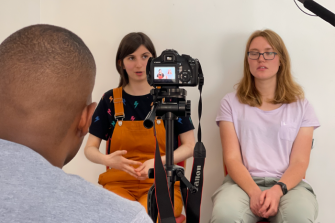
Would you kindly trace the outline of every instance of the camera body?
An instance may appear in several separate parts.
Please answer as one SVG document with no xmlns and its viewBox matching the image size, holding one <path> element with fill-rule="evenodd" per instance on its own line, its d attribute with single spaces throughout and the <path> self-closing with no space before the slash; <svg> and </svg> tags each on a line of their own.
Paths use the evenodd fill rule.
<svg viewBox="0 0 335 223">
<path fill-rule="evenodd" d="M 187 55 L 179 55 L 178 52 L 172 49 L 169 49 L 162 52 L 160 56 L 156 58 L 150 58 L 147 64 L 147 79 L 150 86 L 194 86 L 198 85 L 199 79 L 199 61 Z"/>
</svg>

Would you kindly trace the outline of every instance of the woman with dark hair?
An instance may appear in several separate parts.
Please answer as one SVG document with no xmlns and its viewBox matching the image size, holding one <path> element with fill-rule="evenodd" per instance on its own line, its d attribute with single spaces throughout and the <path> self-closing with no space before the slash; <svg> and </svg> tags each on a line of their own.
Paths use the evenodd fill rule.
<svg viewBox="0 0 335 223">
<path fill-rule="evenodd" d="M 103 173 L 99 176 L 99 183 L 105 188 L 127 199 L 140 202 L 145 207 L 147 207 L 147 194 L 154 181 L 153 179 L 148 179 L 148 170 L 154 167 L 154 154 L 156 146 L 153 129 L 146 129 L 143 125 L 143 121 L 151 109 L 153 98 L 149 91 L 153 88 L 147 83 L 146 67 L 149 57 L 156 57 L 155 49 L 149 37 L 144 34 L 145 33 L 130 33 L 123 38 L 119 46 L 116 57 L 116 67 L 120 77 L 119 87 L 106 92 L 99 103 L 93 116 L 88 139 L 85 149 L 85 155 L 92 162 L 107 166 L 107 171 Z M 195 143 L 192 121 L 188 118 L 179 118 L 174 125 L 175 141 L 174 162 L 178 163 L 192 156 Z M 164 124 L 160 119 L 156 119 L 156 132 L 163 163 L 165 165 L 165 129 Z M 180 216 L 182 209 L 182 200 L 179 187 L 179 183 L 175 183 L 175 217 Z M 107 146 L 106 154 L 99 153 L 99 147 L 102 140 L 107 140 Z M 178 148 L 178 134 L 180 138 L 181 144 Z"/>
<path fill-rule="evenodd" d="M 228 172 L 221 187 L 213 194 L 212 199 L 214 205 L 211 222 L 233 222 L 254 223 L 263 218 L 267 218 L 273 223 L 300 222 L 314 222 L 318 214 L 318 204 L 312 188 L 304 179 L 309 162 L 314 129 L 320 126 L 312 106 L 304 97 L 303 89 L 293 80 L 289 55 L 284 43 L 280 36 L 271 30 L 255 31 L 250 37 L 246 46 L 244 64 L 244 75 L 237 88 L 236 92 L 229 93 L 222 99 L 216 122 L 220 128 L 223 156 L 223 160 Z"/>
<path fill-rule="evenodd" d="M 164 78 L 164 74 L 163 74 L 161 69 L 159 69 L 159 71 L 157 75 L 158 80 L 159 79 L 163 79 Z"/>
</svg>

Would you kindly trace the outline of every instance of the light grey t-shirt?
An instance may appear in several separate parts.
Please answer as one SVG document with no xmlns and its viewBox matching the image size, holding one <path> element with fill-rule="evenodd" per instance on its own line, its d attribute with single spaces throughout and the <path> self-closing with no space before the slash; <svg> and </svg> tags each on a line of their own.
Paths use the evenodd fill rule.
<svg viewBox="0 0 335 223">
<path fill-rule="evenodd" d="M 114 223 L 124 223 L 129 222 L 143 223 L 152 222 L 145 210 L 139 203 L 127 200 L 115 194 L 88 182 L 78 176 L 67 174 L 61 169 L 52 165 L 39 154 L 29 148 L 19 144 L 0 139 L 0 222 L 12 223 L 13 222 L 32 222 L 36 223 L 41 222 L 46 223 L 50 222 L 61 223 L 65 222 L 74 223 L 85 223 L 98 222 L 105 223 L 109 222 Z"/>
</svg>

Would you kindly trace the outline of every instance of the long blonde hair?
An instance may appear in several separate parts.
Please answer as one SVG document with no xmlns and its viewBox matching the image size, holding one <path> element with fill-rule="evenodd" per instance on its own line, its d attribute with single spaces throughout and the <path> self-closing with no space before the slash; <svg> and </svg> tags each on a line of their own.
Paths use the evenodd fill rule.
<svg viewBox="0 0 335 223">
<path fill-rule="evenodd" d="M 245 51 L 243 79 L 237 84 L 237 96 L 240 102 L 252 106 L 262 106 L 262 101 L 261 96 L 255 85 L 254 76 L 251 74 L 248 61 L 248 53 L 251 43 L 253 39 L 260 36 L 266 39 L 271 46 L 275 51 L 279 57 L 280 61 L 280 65 L 279 69 L 277 73 L 277 84 L 275 92 L 274 98 L 268 102 L 275 104 L 287 103 L 291 103 L 304 98 L 304 93 L 302 88 L 294 80 L 291 73 L 291 66 L 289 54 L 283 41 L 279 35 L 273 31 L 268 29 L 264 30 L 258 30 L 253 33 L 250 37 L 247 43 Z"/>
</svg>

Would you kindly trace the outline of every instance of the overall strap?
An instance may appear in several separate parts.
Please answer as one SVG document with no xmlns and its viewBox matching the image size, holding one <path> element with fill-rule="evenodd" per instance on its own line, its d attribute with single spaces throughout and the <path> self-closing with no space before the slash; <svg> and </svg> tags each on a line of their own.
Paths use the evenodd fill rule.
<svg viewBox="0 0 335 223">
<path fill-rule="evenodd" d="M 114 99 L 113 98 L 114 106 L 114 115 L 115 119 L 119 122 L 118 123 L 120 127 L 122 124 L 122 122 L 125 116 L 123 103 L 122 92 L 122 87 L 117 88 L 113 89 L 113 93 Z"/>
</svg>

